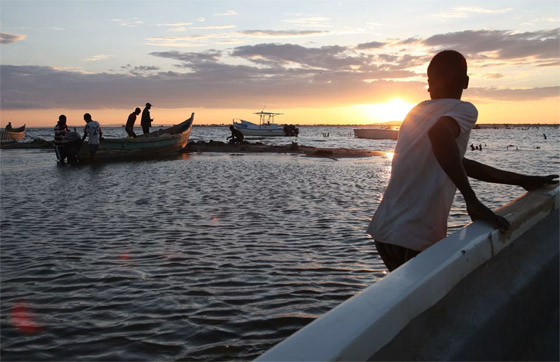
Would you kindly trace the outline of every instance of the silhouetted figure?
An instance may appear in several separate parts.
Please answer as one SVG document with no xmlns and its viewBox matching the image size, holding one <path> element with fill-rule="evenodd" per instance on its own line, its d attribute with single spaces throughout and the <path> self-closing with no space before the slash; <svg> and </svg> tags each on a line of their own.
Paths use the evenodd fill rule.
<svg viewBox="0 0 560 362">
<path fill-rule="evenodd" d="M 543 133 L 544 140 L 547 140 L 547 137 L 545 133 Z"/>
<path fill-rule="evenodd" d="M 229 143 L 232 144 L 238 144 L 242 143 L 244 139 L 244 135 L 232 125 L 232 126 L 229 127 L 232 133 L 230 137 L 225 138 L 230 140 Z"/>
<path fill-rule="evenodd" d="M 149 128 L 150 128 L 153 121 L 154 120 L 150 118 L 150 110 L 152 106 L 150 103 L 146 103 L 144 110 L 142 111 L 141 124 L 144 136 L 145 135 L 149 133 Z"/>
<path fill-rule="evenodd" d="M 8 123 L 5 128 L 6 131 L 11 131 L 13 128 L 10 121 L 9 123 L 8 121 Z"/>
<path fill-rule="evenodd" d="M 81 147 L 82 143 L 80 137 L 78 133 L 74 131 L 70 131 L 65 134 L 62 142 L 64 154 L 66 155 L 69 164 L 76 165 L 78 162 L 78 153 Z"/>
<path fill-rule="evenodd" d="M 100 126 L 98 122 L 93 120 L 90 114 L 87 112 L 84 116 L 84 120 L 86 123 L 84 130 L 84 134 L 81 140 L 82 144 L 86 137 L 88 137 L 89 150 L 90 158 L 95 161 L 95 157 L 97 150 L 98 150 L 102 135 L 102 131 Z"/>
<path fill-rule="evenodd" d="M 127 133 L 130 137 L 136 138 L 137 136 L 134 131 L 134 126 L 137 116 L 141 113 L 141 109 L 137 107 L 134 112 L 131 113 L 128 118 L 126 124 L 125 129 Z"/>
<path fill-rule="evenodd" d="M 472 151 L 476 150 L 475 146 L 473 145 L 475 144 L 471 144 L 470 146 Z"/>
<path fill-rule="evenodd" d="M 58 161 L 62 164 L 67 156 L 64 150 L 63 144 L 64 138 L 69 129 L 66 123 L 67 120 L 65 115 L 60 115 L 57 124 L 54 128 L 54 138 L 53 143 L 55 148 L 55 152 Z"/>
<path fill-rule="evenodd" d="M 417 105 L 414 112 L 405 119 L 401 125 L 392 163 L 390 180 L 381 202 L 367 230 L 374 240 L 377 250 L 390 272 L 445 237 L 447 233 L 447 219 L 457 188 L 462 193 L 468 213 L 472 220 L 482 220 L 503 231 L 509 229 L 509 222 L 482 204 L 471 187 L 467 177 L 473 177 L 488 182 L 520 185 L 528 191 L 553 182 L 557 175 L 543 177 L 522 175 L 504 171 L 464 158 L 471 130 L 477 121 L 478 112 L 473 104 L 461 100 L 463 90 L 468 87 L 467 63 L 464 57 L 456 51 L 446 50 L 434 56 L 427 69 L 430 99 Z"/>
</svg>

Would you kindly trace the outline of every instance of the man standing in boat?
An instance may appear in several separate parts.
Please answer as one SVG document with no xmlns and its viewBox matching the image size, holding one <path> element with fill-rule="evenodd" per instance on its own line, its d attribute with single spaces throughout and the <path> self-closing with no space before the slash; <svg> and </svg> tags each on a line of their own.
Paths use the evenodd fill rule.
<svg viewBox="0 0 560 362">
<path fill-rule="evenodd" d="M 402 123 L 394 153 L 390 180 L 381 202 L 367 230 L 374 239 L 377 250 L 389 270 L 393 270 L 446 236 L 448 215 L 457 189 L 463 194 L 468 214 L 472 220 L 482 220 L 503 231 L 509 229 L 509 223 L 504 217 L 497 215 L 479 201 L 469 183 L 468 177 L 488 182 L 517 185 L 529 190 L 556 182 L 557 174 L 544 177 L 523 175 L 504 171 L 464 158 L 471 130 L 477 121 L 478 112 L 473 104 L 461 101 L 462 91 L 468 87 L 467 64 L 465 59 L 459 52 L 448 50 L 438 53 L 431 61 L 427 69 L 430 100 L 422 102 L 411 110 Z"/>
<path fill-rule="evenodd" d="M 84 134 L 81 140 L 82 144 L 86 137 L 88 137 L 90 159 L 93 161 L 95 159 L 95 155 L 98 149 L 101 137 L 102 137 L 102 131 L 100 126 L 98 122 L 93 120 L 90 113 L 84 114 L 84 119 L 86 123 L 84 130 Z"/>
<path fill-rule="evenodd" d="M 145 107 L 142 113 L 141 121 L 141 125 L 143 130 L 143 134 L 145 135 L 149 133 L 149 128 L 151 127 L 151 123 L 154 121 L 150 117 L 150 110 L 152 105 L 150 103 L 146 103 Z"/>
<path fill-rule="evenodd" d="M 134 112 L 131 113 L 128 118 L 126 124 L 125 129 L 128 135 L 129 136 L 135 138 L 137 137 L 134 131 L 134 126 L 137 116 L 141 113 L 141 109 L 137 107 Z"/>
</svg>

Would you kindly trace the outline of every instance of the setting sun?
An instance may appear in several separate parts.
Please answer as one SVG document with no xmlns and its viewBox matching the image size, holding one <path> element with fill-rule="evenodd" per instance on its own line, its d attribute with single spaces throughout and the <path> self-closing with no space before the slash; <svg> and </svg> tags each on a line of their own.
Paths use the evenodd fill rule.
<svg viewBox="0 0 560 362">
<path fill-rule="evenodd" d="M 398 99 L 393 99 L 388 102 L 381 104 L 376 105 L 377 107 L 378 117 L 385 122 L 392 121 L 402 121 L 410 110 L 414 105 L 406 102 L 406 101 L 396 98 Z"/>
<path fill-rule="evenodd" d="M 402 121 L 410 110 L 412 109 L 414 105 L 406 101 L 399 98 L 394 98 L 384 103 L 364 105 L 357 106 L 366 114 L 368 120 L 379 122 Z"/>
</svg>

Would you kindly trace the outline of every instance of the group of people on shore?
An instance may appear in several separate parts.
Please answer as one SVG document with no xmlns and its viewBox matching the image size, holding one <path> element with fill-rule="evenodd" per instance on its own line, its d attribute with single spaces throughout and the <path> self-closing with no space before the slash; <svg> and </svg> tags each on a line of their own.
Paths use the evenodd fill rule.
<svg viewBox="0 0 560 362">
<path fill-rule="evenodd" d="M 66 159 L 68 163 L 74 164 L 78 162 L 77 155 L 86 137 L 88 138 L 88 148 L 91 160 L 95 160 L 95 155 L 99 147 L 100 142 L 103 140 L 102 134 L 102 130 L 99 123 L 93 119 L 89 113 L 85 113 L 83 117 L 86 124 L 81 140 L 77 132 L 71 132 L 67 124 L 67 117 L 64 115 L 60 115 L 57 124 L 54 128 L 54 139 L 53 143 L 55 147 L 55 151 L 58 161 L 62 164 Z M 151 103 L 146 103 L 142 116 L 141 123 L 144 135 L 149 133 L 149 130 L 153 121 L 150 117 L 150 113 Z M 137 115 L 140 114 L 140 108 L 136 108 L 128 117 L 125 129 L 129 137 L 137 137 L 133 129 Z"/>
</svg>

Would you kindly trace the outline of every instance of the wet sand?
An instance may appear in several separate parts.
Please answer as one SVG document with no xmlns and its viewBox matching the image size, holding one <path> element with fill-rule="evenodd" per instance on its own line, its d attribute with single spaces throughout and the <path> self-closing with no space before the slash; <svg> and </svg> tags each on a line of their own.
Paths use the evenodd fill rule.
<svg viewBox="0 0 560 362">
<path fill-rule="evenodd" d="M 286 145 L 268 145 L 258 142 L 253 143 L 247 142 L 235 145 L 217 141 L 200 141 L 196 142 L 189 142 L 183 152 L 190 153 L 216 152 L 221 153 L 278 153 L 301 154 L 312 157 L 341 158 L 383 156 L 385 152 L 379 151 L 358 149 L 336 148 L 320 148 L 301 145 L 294 143 Z"/>
<path fill-rule="evenodd" d="M 235 145 L 213 140 L 207 142 L 203 141 L 194 141 L 189 142 L 182 152 L 187 153 L 200 153 L 204 152 L 225 153 L 277 153 L 300 154 L 312 157 L 341 158 L 369 157 L 374 156 L 383 156 L 386 152 L 360 149 L 336 148 L 323 148 L 301 145 L 294 142 L 284 145 L 269 145 L 259 142 L 246 142 Z M 3 149 L 49 149 L 53 148 L 52 142 L 37 138 L 30 142 L 3 142 L 0 147 Z"/>
</svg>

